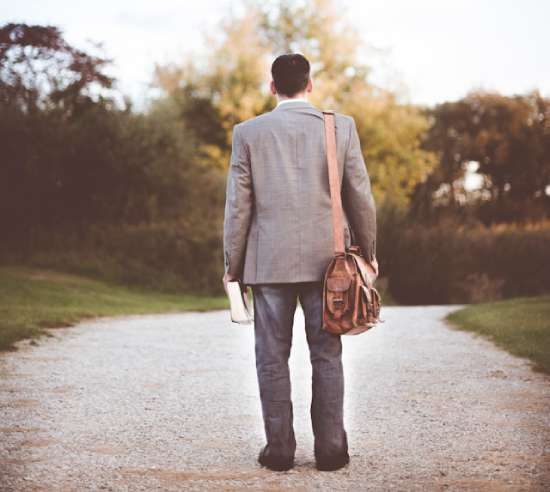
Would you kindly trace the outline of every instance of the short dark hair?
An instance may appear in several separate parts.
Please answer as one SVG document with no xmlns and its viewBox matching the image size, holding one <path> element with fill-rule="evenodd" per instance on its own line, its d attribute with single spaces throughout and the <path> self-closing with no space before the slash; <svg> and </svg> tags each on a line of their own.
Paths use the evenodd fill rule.
<svg viewBox="0 0 550 492">
<path fill-rule="evenodd" d="M 310 76 L 310 63 L 304 56 L 300 54 L 291 53 L 278 56 L 272 64 L 271 71 L 275 87 L 277 93 L 285 96 L 290 97 L 305 90 Z"/>
</svg>

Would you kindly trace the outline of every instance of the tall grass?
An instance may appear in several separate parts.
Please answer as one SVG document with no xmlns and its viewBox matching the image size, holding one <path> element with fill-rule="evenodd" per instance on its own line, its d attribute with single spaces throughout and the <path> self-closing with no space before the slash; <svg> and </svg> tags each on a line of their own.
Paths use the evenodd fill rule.
<svg viewBox="0 0 550 492">
<path fill-rule="evenodd" d="M 525 226 L 519 225 L 500 225 L 492 227 L 463 227 L 450 224 L 433 227 L 408 225 L 395 235 L 390 258 L 385 259 L 389 267 L 390 291 L 398 303 L 411 304 L 479 302 L 521 296 L 531 296 L 550 292 L 550 222 Z"/>
<path fill-rule="evenodd" d="M 520 296 L 531 296 L 550 292 L 550 222 L 529 225 L 463 226 L 451 223 L 429 226 L 412 224 L 397 215 L 380 214 L 377 253 L 379 257 L 381 276 L 389 279 L 386 296 L 401 304 L 432 304 L 482 302 Z M 164 290 L 223 295 L 221 279 L 223 274 L 222 225 L 220 216 L 218 221 L 190 222 L 183 219 L 132 225 L 88 225 L 79 229 L 72 228 L 53 230 L 35 228 L 24 243 L 10 246 L 5 242 L 0 245 L 0 261 L 6 263 L 15 262 L 83 274 L 112 282 Z"/>
<path fill-rule="evenodd" d="M 19 247 L 5 248 L 0 255 L 4 264 L 23 263 L 31 266 L 55 269 L 94 277 L 112 282 L 170 291 L 186 291 L 199 294 L 222 294 L 223 256 L 221 252 L 221 224 L 214 228 L 197 224 L 191 224 L 184 220 L 128 225 L 105 225 L 93 224 L 80 229 L 74 227 L 56 230 L 34 228 L 25 244 Z"/>
</svg>

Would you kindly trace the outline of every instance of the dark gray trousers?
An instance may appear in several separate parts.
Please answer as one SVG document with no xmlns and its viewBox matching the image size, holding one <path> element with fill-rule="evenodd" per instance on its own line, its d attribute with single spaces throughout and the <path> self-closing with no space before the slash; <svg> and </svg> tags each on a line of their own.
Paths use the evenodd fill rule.
<svg viewBox="0 0 550 492">
<path fill-rule="evenodd" d="M 267 446 L 267 455 L 287 458 L 294 456 L 296 444 L 293 426 L 293 409 L 291 399 L 291 387 L 288 361 L 292 342 L 293 321 L 298 298 L 304 312 L 306 333 L 312 367 L 312 386 L 311 419 L 315 442 L 314 451 L 316 456 L 332 456 L 348 452 L 347 437 L 343 421 L 344 378 L 342 360 L 342 346 L 340 336 L 332 334 L 322 329 L 322 282 L 303 282 L 253 285 L 255 344 L 256 365 Z"/>
</svg>

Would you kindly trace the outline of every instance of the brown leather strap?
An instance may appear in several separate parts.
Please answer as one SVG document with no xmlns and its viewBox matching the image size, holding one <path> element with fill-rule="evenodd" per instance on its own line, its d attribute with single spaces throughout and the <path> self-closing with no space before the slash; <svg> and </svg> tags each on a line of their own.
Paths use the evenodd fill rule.
<svg viewBox="0 0 550 492">
<path fill-rule="evenodd" d="M 324 110 L 323 112 L 325 131 L 326 147 L 331 201 L 333 226 L 334 244 L 334 254 L 336 255 L 345 253 L 343 208 L 341 198 L 341 191 L 337 166 L 335 126 L 334 119 L 334 111 L 330 110 Z"/>
</svg>

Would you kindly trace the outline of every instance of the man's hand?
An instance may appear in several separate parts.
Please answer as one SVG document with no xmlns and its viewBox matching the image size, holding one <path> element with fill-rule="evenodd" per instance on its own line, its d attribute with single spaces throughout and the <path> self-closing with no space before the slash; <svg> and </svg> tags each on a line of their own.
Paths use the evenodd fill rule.
<svg viewBox="0 0 550 492">
<path fill-rule="evenodd" d="M 374 257 L 372 262 L 369 262 L 369 264 L 373 269 L 374 270 L 377 277 L 378 277 L 379 273 L 379 268 L 378 263 L 376 258 Z"/>
<path fill-rule="evenodd" d="M 369 267 L 367 271 L 367 275 L 368 279 L 367 282 L 371 284 L 374 284 L 378 276 L 379 272 L 378 264 L 376 258 L 372 258 L 374 259 L 371 261 L 367 261 L 367 263 Z"/>
<path fill-rule="evenodd" d="M 225 273 L 222 279 L 224 287 L 227 293 L 227 283 L 231 281 L 237 281 L 238 279 L 238 278 L 233 276 L 228 273 Z"/>
</svg>

